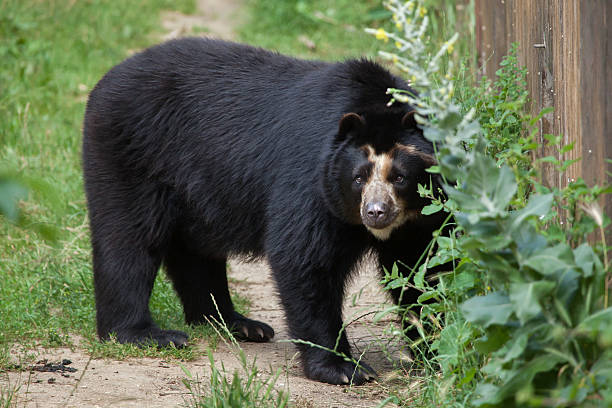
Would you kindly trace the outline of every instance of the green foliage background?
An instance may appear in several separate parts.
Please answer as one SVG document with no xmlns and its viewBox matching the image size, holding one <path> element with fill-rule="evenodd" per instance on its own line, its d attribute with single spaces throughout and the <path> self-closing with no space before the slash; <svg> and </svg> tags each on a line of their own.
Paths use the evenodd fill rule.
<svg viewBox="0 0 612 408">
<path fill-rule="evenodd" d="M 63 345 L 72 343 L 71 335 L 78 334 L 95 346 L 95 327 L 89 241 L 80 162 L 81 127 L 85 103 L 89 91 L 105 72 L 132 52 L 157 40 L 153 33 L 159 33 L 159 14 L 162 9 L 176 8 L 188 13 L 194 9 L 193 0 L 174 1 L 152 0 L 137 6 L 130 2 L 98 1 L 64 1 L 2 0 L 0 4 L 0 209 L 6 218 L 0 222 L 0 369 L 9 365 L 9 350 L 12 345 Z M 176 326 L 182 319 L 182 313 L 167 282 L 160 278 L 153 302 L 159 319 L 167 326 Z M 126 348 L 116 354 L 143 354 L 147 351 Z M 18 214 L 14 198 L 23 199 Z M 99 353 L 110 352 L 100 345 Z M 20 228 L 6 221 L 16 221 Z"/>
<path fill-rule="evenodd" d="M 475 88 L 452 78 L 453 63 L 442 56 L 452 52 L 457 36 L 443 43 L 435 55 L 429 54 L 423 42 L 423 28 L 429 22 L 421 2 L 388 0 L 399 32 L 387 32 L 383 29 L 367 30 L 381 40 L 395 40 L 399 53 L 380 53 L 410 74 L 418 96 L 404 90 L 389 90 L 395 100 L 414 104 L 426 138 L 436 143 L 438 164 L 430 170 L 443 176 L 447 201 L 438 200 L 425 185 L 420 191 L 435 202 L 424 210 L 430 213 L 443 210 L 451 214 L 455 227 L 450 236 L 436 236 L 437 250 L 427 253 L 425 265 L 415 269 L 412 277 L 388 276 L 388 287 L 413 286 L 423 291 L 418 303 L 403 312 L 405 317 L 419 328 L 424 341 L 413 343 L 422 354 L 422 363 L 426 371 L 424 394 L 406 398 L 399 393 L 393 401 L 410 406 L 416 399 L 422 405 L 509 407 L 542 406 L 608 407 L 612 402 L 612 310 L 609 300 L 612 272 L 607 256 L 604 230 L 611 224 L 596 203 L 599 197 L 612 191 L 609 185 L 587 187 L 581 179 L 563 189 L 551 189 L 540 182 L 538 165 L 544 161 L 552 163 L 561 175 L 570 163 L 548 157 L 528 160 L 535 148 L 533 127 L 545 112 L 531 119 L 523 110 L 527 98 L 524 68 L 518 67 L 516 55 L 505 57 L 494 84 L 486 82 Z M 443 264 L 453 259 L 449 272 L 439 275 L 437 281 L 424 279 L 427 268 Z M 573 147 L 560 145 L 560 137 L 545 135 L 550 146 L 565 152 Z M 587 235 L 597 232 L 602 240 L 589 245 Z M 561 225 L 567 211 L 570 221 Z"/>
</svg>

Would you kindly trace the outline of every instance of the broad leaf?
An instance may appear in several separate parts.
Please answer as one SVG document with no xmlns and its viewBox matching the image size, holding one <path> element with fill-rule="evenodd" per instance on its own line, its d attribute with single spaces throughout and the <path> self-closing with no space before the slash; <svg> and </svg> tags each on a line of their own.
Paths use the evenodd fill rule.
<svg viewBox="0 0 612 408">
<path fill-rule="evenodd" d="M 612 307 L 609 307 L 596 313 L 591 315 L 582 321 L 576 328 L 578 330 L 582 332 L 587 332 L 595 334 L 599 332 L 607 329 L 612 328 Z"/>
<path fill-rule="evenodd" d="M 483 209 L 490 214 L 500 214 L 504 212 L 517 189 L 517 183 L 511 170 L 506 166 L 498 167 L 493 159 L 482 154 L 478 154 L 475 161 L 469 170 L 465 180 L 466 192 L 478 198 Z"/>
<path fill-rule="evenodd" d="M 459 123 L 463 120 L 463 115 L 461 112 L 459 107 L 455 105 L 450 105 L 446 111 L 441 115 L 438 125 L 439 129 L 451 129 L 453 130 L 458 127 Z"/>
<path fill-rule="evenodd" d="M 423 264 L 419 266 L 419 270 L 417 272 L 414 276 L 414 281 L 416 288 L 421 289 L 423 289 L 425 286 L 424 280 L 425 274 L 427 270 L 427 264 Z"/>
<path fill-rule="evenodd" d="M 530 386 L 536 374 L 549 371 L 553 369 L 557 364 L 566 361 L 559 356 L 550 354 L 544 354 L 533 359 L 515 370 L 501 386 L 493 388 L 489 387 L 484 387 L 485 384 L 479 384 L 477 391 L 481 393 L 481 397 L 473 402 L 477 407 L 485 404 L 498 404 L 508 398 L 513 397 L 521 390 L 526 387 Z"/>
<path fill-rule="evenodd" d="M 452 280 L 447 284 L 449 289 L 459 292 L 463 292 L 475 286 L 479 279 L 478 272 L 473 264 L 466 265 L 458 268 L 456 274 L 452 276 Z"/>
<path fill-rule="evenodd" d="M 548 244 L 547 239 L 540 233 L 536 231 L 535 227 L 528 223 L 527 224 L 523 223 L 520 228 L 517 228 L 510 234 L 517 248 L 516 256 L 520 264 L 523 264 L 525 260 L 531 257 L 535 253 L 545 248 Z"/>
<path fill-rule="evenodd" d="M 552 275 L 556 273 L 561 273 L 566 270 L 572 269 L 575 265 L 573 259 L 573 255 L 570 247 L 566 243 L 562 243 L 555 246 L 544 249 L 536 253 L 524 261 L 523 265 L 527 266 L 543 275 Z"/>
<path fill-rule="evenodd" d="M 597 274 L 603 272 L 603 266 L 600 259 L 594 252 L 592 248 L 586 243 L 584 243 L 578 247 L 574 250 L 574 254 L 575 262 L 578 267 L 583 273 L 584 277 L 589 277 L 593 275 L 594 271 Z"/>
<path fill-rule="evenodd" d="M 499 292 L 495 292 L 482 296 L 477 296 L 469 299 L 461 305 L 461 309 L 466 319 L 471 322 L 480 324 L 487 327 L 493 324 L 500 324 L 502 325 L 506 323 L 513 310 L 512 305 L 508 296 Z"/>
<path fill-rule="evenodd" d="M 510 285 L 509 297 L 514 307 L 514 311 L 520 322 L 524 324 L 529 320 L 541 313 L 542 309 L 540 305 L 542 297 L 549 294 L 555 288 L 555 283 L 548 281 L 536 281 L 538 282 L 522 283 L 514 283 Z"/>
<path fill-rule="evenodd" d="M 421 212 L 424 215 L 430 215 L 438 212 L 444 207 L 441 205 L 435 204 L 431 204 L 424 207 L 423 208 Z"/>
<path fill-rule="evenodd" d="M 507 342 L 510 337 L 508 328 L 503 326 L 490 326 L 486 331 L 486 335 L 482 337 L 475 340 L 474 345 L 477 351 L 483 354 L 487 354 L 495 351 L 499 349 Z"/>
<path fill-rule="evenodd" d="M 460 211 L 468 213 L 470 223 L 475 224 L 480 217 L 502 217 L 506 215 L 506 209 L 517 189 L 517 183 L 511 170 L 506 166 L 498 167 L 493 159 L 481 154 L 477 154 L 474 161 L 469 167 L 464 179 L 462 189 L 458 190 L 448 186 L 444 188 L 450 198 L 456 201 Z"/>
<path fill-rule="evenodd" d="M 453 323 L 446 326 L 441 332 L 437 351 L 438 357 L 443 369 L 447 373 L 457 366 L 465 344 L 471 337 L 471 330 L 469 329 L 467 324 Z"/>
<path fill-rule="evenodd" d="M 499 387 L 495 385 L 488 383 L 484 383 L 480 382 L 477 386 L 474 393 L 477 397 L 472 402 L 474 406 L 478 407 L 484 405 L 495 405 L 500 403 L 501 401 L 499 393 Z"/>
<path fill-rule="evenodd" d="M 580 276 L 576 269 L 566 269 L 559 274 L 558 279 L 558 283 L 557 288 L 555 293 L 555 297 L 563 303 L 564 305 L 569 306 L 570 302 L 572 302 L 580 284 L 579 280 Z"/>
<path fill-rule="evenodd" d="M 484 211 L 485 209 L 482 205 L 480 199 L 472 195 L 461 190 L 459 190 L 449 186 L 446 186 L 444 189 L 447 195 L 456 202 L 460 210 L 463 212 L 470 214 L 474 212 Z"/>
<path fill-rule="evenodd" d="M 523 209 L 513 212 L 511 216 L 511 220 L 510 229 L 513 230 L 520 227 L 528 217 L 537 216 L 542 216 L 548 213 L 552 205 L 553 199 L 553 194 L 547 194 L 543 195 L 537 194 L 533 194 L 529 199 L 528 204 Z"/>
<path fill-rule="evenodd" d="M 435 291 L 429 291 L 425 292 L 418 297 L 417 299 L 417 303 L 423 303 L 439 295 L 439 292 L 434 290 Z"/>
<path fill-rule="evenodd" d="M 527 333 L 523 333 L 518 336 L 516 332 L 514 337 L 507 341 L 503 348 L 502 348 L 495 353 L 496 356 L 500 358 L 500 362 L 503 364 L 515 359 L 522 355 L 527 345 L 529 337 Z"/>
</svg>

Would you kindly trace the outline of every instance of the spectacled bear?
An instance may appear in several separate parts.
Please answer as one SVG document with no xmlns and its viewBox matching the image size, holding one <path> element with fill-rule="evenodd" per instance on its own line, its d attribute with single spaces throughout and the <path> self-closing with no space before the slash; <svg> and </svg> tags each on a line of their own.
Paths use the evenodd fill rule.
<svg viewBox="0 0 612 408">
<path fill-rule="evenodd" d="M 89 95 L 84 122 L 82 159 L 91 233 L 98 336 L 106 340 L 113 333 L 119 342 L 187 345 L 186 333 L 159 328 L 151 318 L 148 302 L 159 267 L 163 265 L 182 303 L 187 324 L 199 324 L 219 314 L 242 340 L 269 341 L 275 333 L 267 324 L 244 317 L 234 310 L 228 289 L 226 267 L 228 256 L 268 259 L 292 337 L 334 349 L 350 357 L 350 346 L 342 323 L 342 302 L 346 284 L 359 260 L 367 253 L 375 253 L 381 268 L 390 269 L 398 259 L 403 265 L 414 266 L 441 222 L 440 216 L 424 216 L 419 212 L 428 202 L 417 194 L 417 184 L 431 182 L 425 170 L 434 163 L 433 148 L 416 125 L 407 104 L 388 105 L 387 88 L 408 89 L 408 84 L 372 61 L 357 58 L 337 63 L 296 59 L 254 47 L 205 38 L 185 38 L 155 46 L 133 56 L 111 69 L 98 83 Z M 376 375 L 366 363 L 356 365 L 323 349 L 299 345 L 306 377 L 334 384 L 366 382 Z M 413 303 L 419 294 L 407 289 L 401 302 Z M 399 302 L 399 289 L 391 294 Z"/>
</svg>

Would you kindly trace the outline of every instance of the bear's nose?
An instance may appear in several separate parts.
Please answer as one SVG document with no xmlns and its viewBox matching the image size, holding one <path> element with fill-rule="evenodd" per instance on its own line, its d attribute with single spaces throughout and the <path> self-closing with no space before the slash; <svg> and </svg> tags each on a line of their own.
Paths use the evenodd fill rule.
<svg viewBox="0 0 612 408">
<path fill-rule="evenodd" d="M 371 203 L 366 207 L 366 211 L 368 218 L 375 222 L 383 219 L 388 212 L 388 207 L 385 203 L 381 202 L 374 202 L 376 203 Z"/>
</svg>

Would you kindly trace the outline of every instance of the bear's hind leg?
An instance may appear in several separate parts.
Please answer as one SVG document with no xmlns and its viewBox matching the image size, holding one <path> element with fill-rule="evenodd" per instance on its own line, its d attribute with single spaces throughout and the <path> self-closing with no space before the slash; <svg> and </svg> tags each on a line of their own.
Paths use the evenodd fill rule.
<svg viewBox="0 0 612 408">
<path fill-rule="evenodd" d="M 129 343 L 144 344 L 152 341 L 159 346 L 166 346 L 172 343 L 178 347 L 185 346 L 188 338 L 186 334 L 180 331 L 160 329 L 151 319 L 148 303 L 160 262 L 146 250 L 136 248 L 132 245 L 122 245 L 117 241 L 106 240 L 101 243 L 94 240 L 93 245 L 93 257 L 96 303 L 96 312 L 98 332 L 101 339 L 108 339 L 113 333 L 119 343 Z"/>
<path fill-rule="evenodd" d="M 172 245 L 164 261 L 167 273 L 171 280 L 184 308 L 185 319 L 188 324 L 200 324 L 205 323 L 207 319 L 220 321 L 218 311 L 225 322 L 239 340 L 261 342 L 269 341 L 274 335 L 274 331 L 268 324 L 247 318 L 235 311 L 231 299 L 227 281 L 226 266 L 227 258 L 204 257 L 188 250 L 184 244 L 177 243 Z"/>
</svg>

